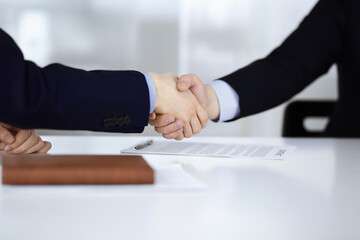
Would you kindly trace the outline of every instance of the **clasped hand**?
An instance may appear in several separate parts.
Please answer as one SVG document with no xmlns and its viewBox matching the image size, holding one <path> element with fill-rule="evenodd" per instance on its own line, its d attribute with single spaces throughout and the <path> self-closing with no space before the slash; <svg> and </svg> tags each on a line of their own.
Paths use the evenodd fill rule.
<svg viewBox="0 0 360 240">
<path fill-rule="evenodd" d="M 49 151 L 51 147 L 51 142 L 43 141 L 40 136 L 38 136 L 35 130 L 22 130 L 4 123 L 0 123 L 0 150 L 3 150 L 8 153 L 17 154 L 41 153 L 45 153 Z"/>
<path fill-rule="evenodd" d="M 216 119 L 219 115 L 219 106 L 215 92 L 210 86 L 203 84 L 195 74 L 189 74 L 181 76 L 179 80 L 177 75 L 173 73 L 158 75 L 154 73 L 150 73 L 154 80 L 156 88 L 156 105 L 154 111 L 150 116 L 149 121 L 150 125 L 154 126 L 156 131 L 162 134 L 164 138 L 180 140 L 185 137 L 188 138 L 195 134 L 199 133 L 206 125 L 208 119 Z"/>
</svg>

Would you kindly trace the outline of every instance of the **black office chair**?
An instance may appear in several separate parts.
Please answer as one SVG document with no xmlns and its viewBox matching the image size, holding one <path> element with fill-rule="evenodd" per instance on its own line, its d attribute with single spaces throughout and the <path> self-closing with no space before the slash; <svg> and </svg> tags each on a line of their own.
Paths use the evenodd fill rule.
<svg viewBox="0 0 360 240">
<path fill-rule="evenodd" d="M 282 137 L 322 137 L 322 131 L 312 131 L 305 128 L 304 124 L 306 118 L 323 118 L 330 117 L 333 111 L 334 107 L 336 103 L 335 101 L 302 101 L 294 101 L 289 104 L 288 105 L 285 110 L 283 128 Z"/>
</svg>

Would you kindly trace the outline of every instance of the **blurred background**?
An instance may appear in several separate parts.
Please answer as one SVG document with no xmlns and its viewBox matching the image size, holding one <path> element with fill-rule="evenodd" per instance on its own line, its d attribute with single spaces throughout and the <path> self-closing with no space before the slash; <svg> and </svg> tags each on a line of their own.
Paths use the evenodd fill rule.
<svg viewBox="0 0 360 240">
<path fill-rule="evenodd" d="M 196 73 L 205 82 L 210 82 L 267 55 L 271 50 L 277 46 L 294 30 L 315 4 L 317 0 L 146 0 L 4 0 L 0 0 L 0 27 L 13 37 L 22 50 L 26 58 L 35 62 L 42 67 L 50 63 L 57 62 L 70 66 L 90 70 L 94 69 L 151 71 L 159 73 L 174 72 L 180 75 L 186 73 Z M 205 136 L 239 136 L 276 137 L 281 135 L 282 119 L 285 104 L 260 114 L 230 123 L 215 123 L 209 122 L 208 127 L 198 135 Z M 333 67 L 328 74 L 322 77 L 304 91 L 297 95 L 295 99 L 337 99 L 336 71 Z M 80 131 L 56 131 L 40 130 L 40 134 L 77 134 L 81 135 L 104 134 Z M 326 121 L 314 121 L 307 123 L 310 128 L 323 127 Z M 142 135 L 157 135 L 150 125 Z"/>
</svg>

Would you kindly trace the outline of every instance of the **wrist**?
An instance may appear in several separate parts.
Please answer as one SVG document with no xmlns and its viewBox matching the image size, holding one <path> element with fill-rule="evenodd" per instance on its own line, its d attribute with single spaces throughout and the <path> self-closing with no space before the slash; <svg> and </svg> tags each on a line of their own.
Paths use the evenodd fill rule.
<svg viewBox="0 0 360 240">
<path fill-rule="evenodd" d="M 154 82 L 156 93 L 156 95 L 155 100 L 156 98 L 154 110 L 155 112 L 157 108 L 158 110 L 159 104 L 159 92 L 160 94 L 159 87 L 159 75 L 155 73 L 151 72 L 147 73 L 151 76 Z"/>
<path fill-rule="evenodd" d="M 206 110 L 208 114 L 209 119 L 213 120 L 215 119 L 219 119 L 220 115 L 220 107 L 218 99 L 216 94 L 214 90 L 211 86 L 207 85 L 205 85 L 208 97 L 208 105 Z"/>
</svg>

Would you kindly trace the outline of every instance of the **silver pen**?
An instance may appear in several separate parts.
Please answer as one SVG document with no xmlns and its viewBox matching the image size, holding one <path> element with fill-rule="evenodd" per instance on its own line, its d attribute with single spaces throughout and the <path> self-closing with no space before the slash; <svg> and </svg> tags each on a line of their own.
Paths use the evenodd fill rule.
<svg viewBox="0 0 360 240">
<path fill-rule="evenodd" d="M 135 147 L 136 150 L 139 150 L 144 148 L 148 146 L 153 144 L 153 140 L 149 140 L 145 142 L 137 145 Z"/>
</svg>

